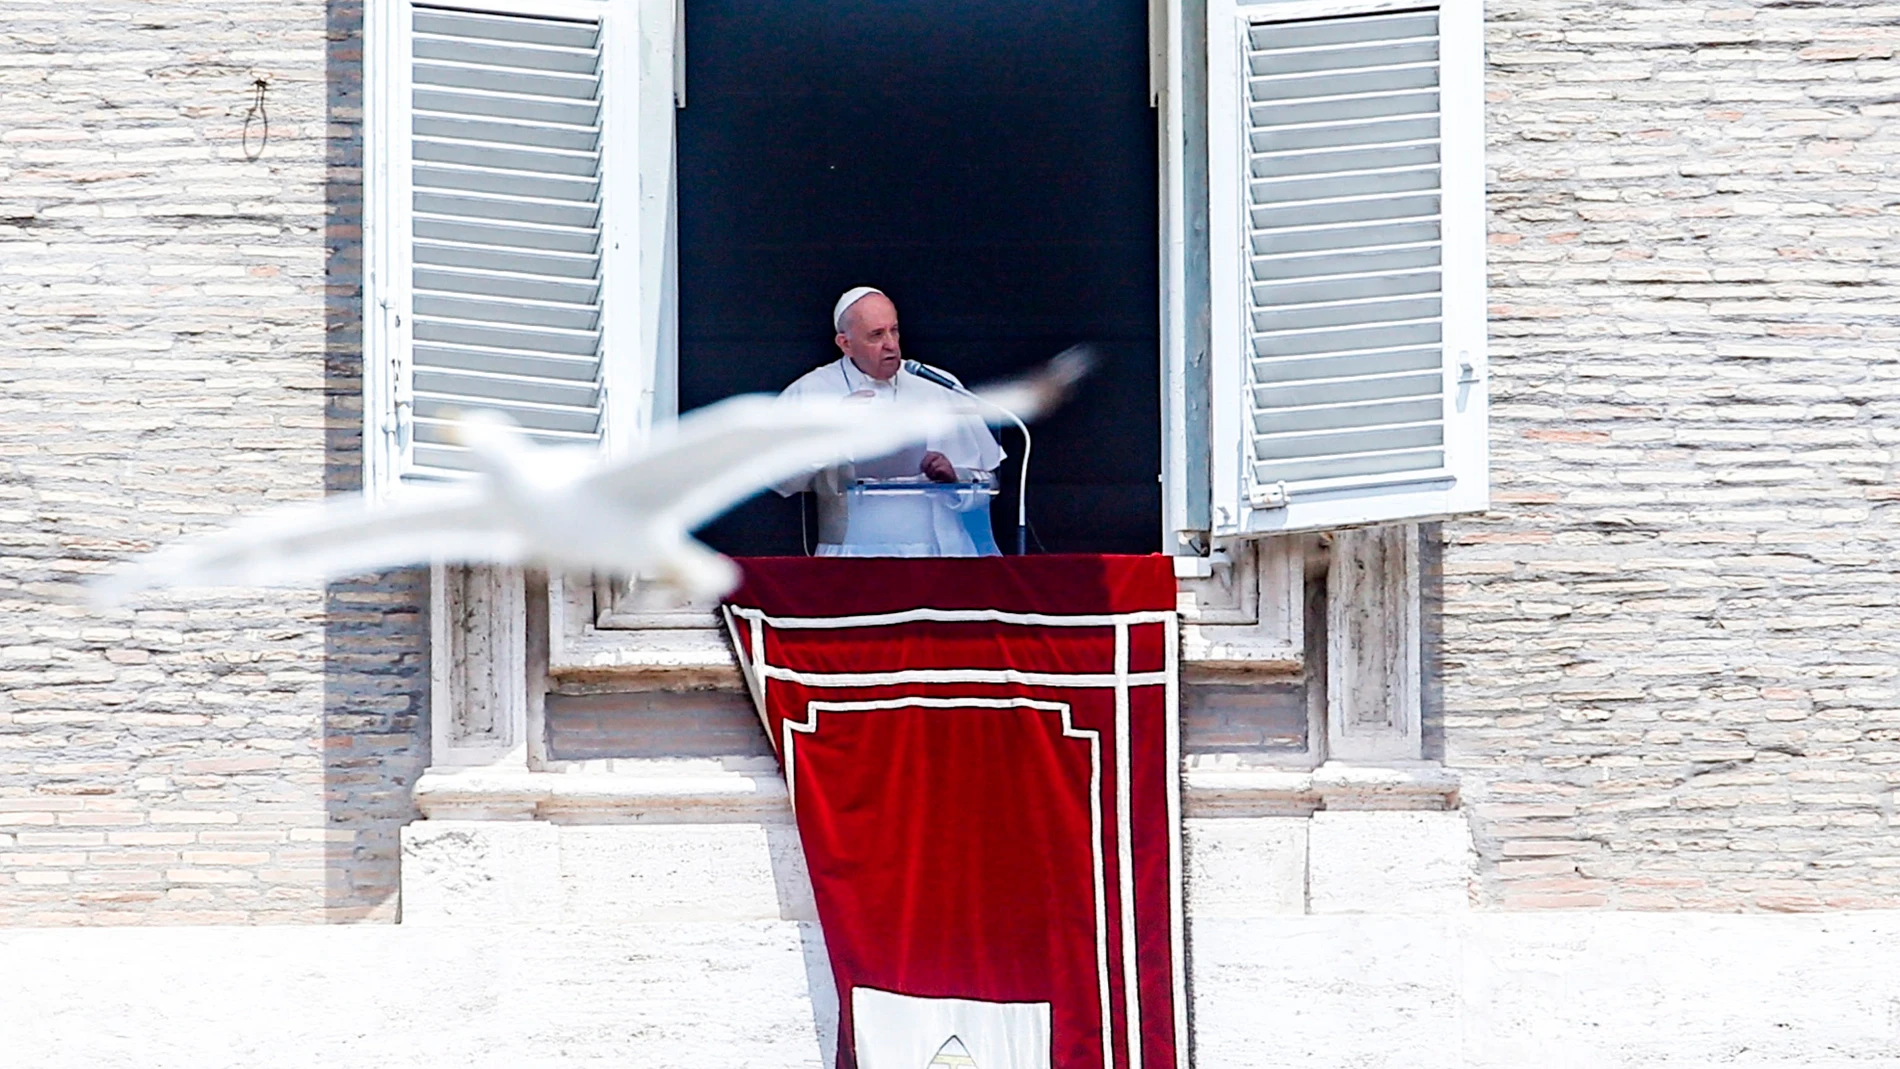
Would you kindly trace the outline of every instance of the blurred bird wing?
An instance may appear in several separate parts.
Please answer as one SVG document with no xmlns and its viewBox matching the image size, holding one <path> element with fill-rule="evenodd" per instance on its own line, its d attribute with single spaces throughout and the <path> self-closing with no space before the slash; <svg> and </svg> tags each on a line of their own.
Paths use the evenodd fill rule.
<svg viewBox="0 0 1900 1069">
<path fill-rule="evenodd" d="M 670 427 L 659 429 L 646 452 L 582 477 L 579 489 L 603 495 L 637 514 L 666 515 L 683 530 L 694 529 L 766 487 L 847 460 L 880 457 L 954 427 L 968 417 L 996 423 L 1000 417 L 986 406 L 998 406 L 1031 421 L 1060 405 L 1095 362 L 1091 351 L 1080 346 L 1067 350 L 1030 375 L 975 391 L 981 401 L 871 402 L 842 399 L 800 399 L 754 395 L 735 397 L 688 413 Z"/>
<path fill-rule="evenodd" d="M 1077 385 L 1095 366 L 1097 358 L 1093 349 L 1086 345 L 1077 345 L 1065 350 L 1030 374 L 972 390 L 975 396 L 988 404 L 1004 409 L 1026 422 L 1034 421 L 1061 406 L 1073 392 Z M 990 422 L 995 422 L 995 416 L 987 416 Z"/>
<path fill-rule="evenodd" d="M 281 507 L 251 516 L 224 530 L 170 544 L 97 579 L 91 588 L 95 601 L 114 605 L 136 591 L 161 586 L 281 586 L 305 584 L 437 560 L 518 563 L 525 553 L 525 541 L 503 522 L 498 509 L 475 487 L 414 488 L 388 503 L 374 504 L 359 496 L 337 496 L 322 501 Z"/>
<path fill-rule="evenodd" d="M 798 400 L 749 395 L 729 399 L 686 414 L 673 428 L 660 431 L 648 451 L 625 462 L 608 466 L 581 480 L 581 488 L 609 496 L 621 506 L 643 514 L 665 515 L 686 531 L 699 526 L 767 486 L 845 460 L 883 456 L 937 433 L 974 411 L 952 406 L 835 400 Z"/>
</svg>

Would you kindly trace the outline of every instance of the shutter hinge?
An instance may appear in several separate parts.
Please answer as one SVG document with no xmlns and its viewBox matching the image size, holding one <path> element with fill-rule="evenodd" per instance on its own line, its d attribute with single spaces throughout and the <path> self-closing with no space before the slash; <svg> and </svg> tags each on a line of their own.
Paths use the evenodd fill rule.
<svg viewBox="0 0 1900 1069">
<path fill-rule="evenodd" d="M 1479 381 L 1474 364 L 1471 360 L 1468 352 L 1462 350 L 1459 355 L 1460 376 L 1458 380 L 1459 384 L 1471 384 Z"/>
<path fill-rule="evenodd" d="M 1256 486 L 1250 489 L 1249 503 L 1253 509 L 1276 509 L 1285 508 L 1287 504 L 1286 486 L 1284 481 L 1278 481 L 1269 486 Z"/>
<path fill-rule="evenodd" d="M 410 423 L 413 413 L 413 402 L 407 372 L 408 355 L 399 338 L 402 319 L 400 312 L 393 310 L 385 300 L 382 307 L 391 315 L 398 338 L 390 347 L 391 353 L 387 366 L 389 374 L 390 418 L 384 432 L 391 438 L 393 448 L 400 454 L 408 448 Z"/>
</svg>

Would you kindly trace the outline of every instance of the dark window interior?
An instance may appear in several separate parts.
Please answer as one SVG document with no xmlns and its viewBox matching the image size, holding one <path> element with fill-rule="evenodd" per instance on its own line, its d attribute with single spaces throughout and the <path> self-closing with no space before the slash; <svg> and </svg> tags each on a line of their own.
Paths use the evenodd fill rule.
<svg viewBox="0 0 1900 1069">
<path fill-rule="evenodd" d="M 1155 116 L 1147 101 L 1146 8 L 1137 0 L 774 0 L 692 0 L 687 6 L 687 107 L 679 112 L 680 402 L 683 411 L 739 392 L 776 391 L 809 368 L 836 357 L 828 315 L 839 292 L 858 283 L 883 287 L 899 307 L 906 356 L 947 367 L 972 384 L 1022 369 L 1079 340 L 1095 343 L 1104 362 L 1070 406 L 1037 427 L 1029 490 L 1033 544 L 1052 552 L 1152 552 L 1159 544 L 1158 260 Z M 799 507 L 767 493 L 701 532 L 717 548 L 740 555 L 800 552 Z M 1013 546 L 1017 434 L 1005 431 L 1007 493 L 992 510 L 1001 546 Z"/>
</svg>

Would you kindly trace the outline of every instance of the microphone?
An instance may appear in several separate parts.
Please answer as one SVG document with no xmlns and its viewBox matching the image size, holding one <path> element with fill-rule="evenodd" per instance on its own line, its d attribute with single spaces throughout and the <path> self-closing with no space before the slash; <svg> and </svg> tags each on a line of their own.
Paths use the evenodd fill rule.
<svg viewBox="0 0 1900 1069">
<path fill-rule="evenodd" d="M 913 375 L 979 402 L 1003 414 L 1018 428 L 1024 439 L 1023 453 L 1019 463 L 1017 543 L 1017 555 L 1027 555 L 1027 528 L 1026 495 L 1032 440 L 1026 424 L 1014 413 L 993 401 L 969 390 L 947 373 L 913 359 L 905 359 L 902 367 Z"/>
<path fill-rule="evenodd" d="M 913 375 L 956 392 L 973 396 L 965 387 L 947 374 L 913 359 L 905 359 L 902 367 Z"/>
</svg>

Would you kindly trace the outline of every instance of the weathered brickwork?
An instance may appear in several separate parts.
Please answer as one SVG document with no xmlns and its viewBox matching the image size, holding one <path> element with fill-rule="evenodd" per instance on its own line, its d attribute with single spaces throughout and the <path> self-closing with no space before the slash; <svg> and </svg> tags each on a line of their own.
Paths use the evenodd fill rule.
<svg viewBox="0 0 1900 1069">
<path fill-rule="evenodd" d="M 1697 4 L 1587 0 L 1495 0 L 1488 6 L 1494 515 L 1445 526 L 1446 758 L 1465 772 L 1490 906 L 1805 910 L 1900 905 L 1900 842 L 1892 789 L 1900 774 L 1900 363 L 1900 214 L 1900 61 L 1900 6 L 1849 1 Z"/>
<path fill-rule="evenodd" d="M 360 461 L 360 9 L 310 0 L 108 0 L 82 5 L 9 2 L 0 21 L 0 550 L 0 923 L 226 922 L 394 917 L 397 829 L 413 815 L 407 787 L 425 760 L 423 642 L 426 583 L 412 573 L 316 593 L 157 596 L 102 615 L 70 603 L 71 581 L 128 552 L 258 506 L 354 486 Z M 267 78 L 268 144 L 258 116 L 244 132 L 255 77 Z"/>
</svg>

